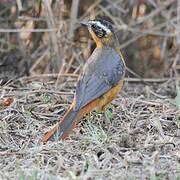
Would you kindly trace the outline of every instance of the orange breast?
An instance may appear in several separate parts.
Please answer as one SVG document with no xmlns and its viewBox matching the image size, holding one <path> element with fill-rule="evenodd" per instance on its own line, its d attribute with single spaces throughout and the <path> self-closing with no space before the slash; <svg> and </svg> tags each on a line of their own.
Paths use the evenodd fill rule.
<svg viewBox="0 0 180 180">
<path fill-rule="evenodd" d="M 118 85 L 117 85 L 111 89 L 105 94 L 100 98 L 100 103 L 98 107 L 99 110 L 105 110 L 106 108 L 109 104 L 118 94 L 121 90 L 123 85 L 123 80 L 121 80 Z"/>
</svg>

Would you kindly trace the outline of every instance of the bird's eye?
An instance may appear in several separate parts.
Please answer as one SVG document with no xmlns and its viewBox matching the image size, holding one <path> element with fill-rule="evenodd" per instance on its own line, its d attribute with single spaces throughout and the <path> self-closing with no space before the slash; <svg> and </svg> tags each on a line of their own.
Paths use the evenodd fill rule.
<svg viewBox="0 0 180 180">
<path fill-rule="evenodd" d="M 93 23 L 92 28 L 97 29 L 98 27 L 95 23 L 94 25 Z"/>
<path fill-rule="evenodd" d="M 103 25 L 99 22 L 97 23 L 93 23 L 91 27 L 94 33 L 95 33 L 97 37 L 101 38 L 105 36 L 106 32 L 103 28 Z"/>
</svg>

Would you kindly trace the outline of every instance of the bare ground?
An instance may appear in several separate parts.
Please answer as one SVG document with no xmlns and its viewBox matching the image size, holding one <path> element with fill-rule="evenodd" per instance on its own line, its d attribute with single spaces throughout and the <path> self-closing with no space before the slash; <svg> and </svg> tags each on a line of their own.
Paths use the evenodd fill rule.
<svg viewBox="0 0 180 180">
<path fill-rule="evenodd" d="M 58 118 L 63 116 L 69 105 L 73 97 L 74 83 L 77 77 L 67 78 L 67 82 L 55 88 L 55 78 L 41 76 L 37 77 L 21 78 L 13 81 L 1 87 L 0 128 L 0 179 L 44 179 L 42 180 L 51 179 L 180 179 L 180 111 L 174 104 L 175 90 L 173 81 L 171 80 L 160 84 L 152 83 L 148 85 L 140 83 L 134 83 L 126 82 L 122 91 L 118 98 L 110 105 L 110 109 L 112 116 L 107 124 L 104 123 L 104 115 L 93 112 L 91 114 L 91 121 L 87 122 L 86 116 L 65 142 L 48 142 L 45 146 L 40 142 L 43 134 L 48 130 L 57 122 Z M 8 96 L 13 98 L 13 103 L 5 107 Z"/>
</svg>

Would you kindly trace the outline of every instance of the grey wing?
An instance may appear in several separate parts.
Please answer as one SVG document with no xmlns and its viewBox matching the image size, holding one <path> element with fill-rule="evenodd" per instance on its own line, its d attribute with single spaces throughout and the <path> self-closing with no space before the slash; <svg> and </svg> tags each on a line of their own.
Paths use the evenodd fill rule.
<svg viewBox="0 0 180 180">
<path fill-rule="evenodd" d="M 125 66 L 123 62 L 118 54 L 113 53 L 100 58 L 102 60 L 95 66 L 100 67 L 102 67 L 97 69 L 99 70 L 95 70 L 93 74 L 84 74 L 84 76 L 78 81 L 76 89 L 75 100 L 75 104 L 74 109 L 76 110 L 80 109 L 95 99 L 101 96 L 107 92 L 124 78 L 125 70 Z"/>
<path fill-rule="evenodd" d="M 117 52 L 113 52 L 110 54 L 109 52 L 109 55 L 103 58 L 101 58 L 102 60 L 102 64 L 104 64 L 100 67 L 102 67 L 100 71 L 98 71 L 99 76 L 100 76 L 104 75 L 102 76 L 106 79 L 104 80 L 108 82 L 112 85 L 110 86 L 113 87 L 119 83 L 119 81 L 123 79 L 125 75 L 125 66 L 124 62 L 121 58 L 119 54 Z"/>
<path fill-rule="evenodd" d="M 104 79 L 102 79 L 95 74 L 91 76 L 86 75 L 82 80 L 78 81 L 76 89 L 75 100 L 75 105 L 74 110 L 76 110 L 80 109 L 86 105 L 93 100 L 99 97 L 105 93 L 110 89 L 111 89 L 111 85 L 107 83 Z"/>
<path fill-rule="evenodd" d="M 111 74 L 108 74 L 108 79 L 111 83 L 112 86 L 114 86 L 119 83 L 120 80 L 124 79 L 125 73 L 125 63 L 124 65 L 123 61 L 119 55 L 113 55 L 115 56 L 112 58 L 116 60 L 113 65 L 113 71 L 112 69 Z"/>
</svg>

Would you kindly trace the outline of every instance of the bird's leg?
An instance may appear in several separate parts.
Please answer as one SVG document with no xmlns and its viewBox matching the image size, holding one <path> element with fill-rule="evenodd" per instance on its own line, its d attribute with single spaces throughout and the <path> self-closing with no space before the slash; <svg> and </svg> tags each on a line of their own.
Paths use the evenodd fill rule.
<svg viewBox="0 0 180 180">
<path fill-rule="evenodd" d="M 90 117 L 90 112 L 88 112 L 88 123 L 90 123 L 90 119 L 91 115 Z"/>
<path fill-rule="evenodd" d="M 109 96 L 102 96 L 100 100 L 99 109 L 99 111 L 104 112 L 104 122 L 107 126 L 110 122 L 110 120 L 112 116 L 111 117 L 111 113 L 107 108 L 108 106 L 111 101 L 111 98 L 109 101 Z"/>
</svg>

